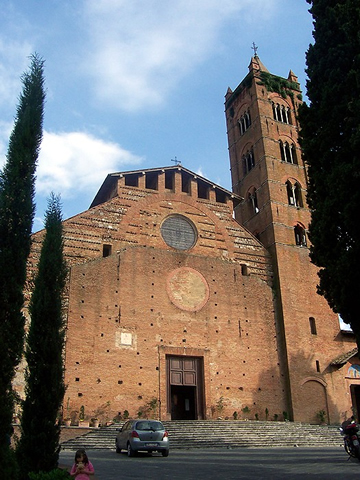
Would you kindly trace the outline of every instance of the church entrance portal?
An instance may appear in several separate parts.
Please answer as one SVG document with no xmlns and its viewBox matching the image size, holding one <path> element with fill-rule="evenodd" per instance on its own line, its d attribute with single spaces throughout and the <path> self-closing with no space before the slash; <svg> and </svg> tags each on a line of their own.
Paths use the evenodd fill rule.
<svg viewBox="0 0 360 480">
<path fill-rule="evenodd" d="M 168 410 L 171 414 L 171 420 L 192 420 L 204 418 L 204 397 L 203 393 L 204 389 L 203 380 L 203 358 L 182 356 L 184 357 L 167 356 L 168 387 L 167 390 Z"/>
<path fill-rule="evenodd" d="M 357 421 L 359 421 L 360 409 L 360 385 L 354 384 L 353 383 L 350 387 L 353 411 L 357 418 Z"/>
</svg>

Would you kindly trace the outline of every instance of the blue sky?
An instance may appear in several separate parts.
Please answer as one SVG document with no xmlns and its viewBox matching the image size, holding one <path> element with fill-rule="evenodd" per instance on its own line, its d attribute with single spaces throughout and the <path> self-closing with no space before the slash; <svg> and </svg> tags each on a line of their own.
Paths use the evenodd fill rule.
<svg viewBox="0 0 360 480">
<path fill-rule="evenodd" d="M 0 166 L 4 163 L 18 97 L 22 87 L 20 76 L 28 68 L 30 55 L 35 51 L 44 58 L 47 95 L 45 110 L 44 134 L 37 172 L 36 198 L 37 208 L 34 230 L 41 229 L 48 196 L 51 191 L 61 195 L 64 219 L 87 209 L 107 174 L 113 172 L 172 165 L 175 157 L 187 168 L 231 190 L 224 110 L 224 96 L 228 87 L 235 89 L 248 71 L 254 41 L 258 47 L 258 54 L 268 71 L 287 78 L 290 68 L 297 75 L 305 95 L 305 53 L 312 40 L 312 19 L 305 0 L 192 0 L 30 0 L 2 0 L 0 23 Z"/>
</svg>

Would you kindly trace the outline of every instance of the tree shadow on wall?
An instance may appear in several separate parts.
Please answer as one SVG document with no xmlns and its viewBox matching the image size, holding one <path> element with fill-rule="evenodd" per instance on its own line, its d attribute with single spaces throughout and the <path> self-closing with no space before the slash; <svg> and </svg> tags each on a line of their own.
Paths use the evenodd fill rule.
<svg viewBox="0 0 360 480">
<path fill-rule="evenodd" d="M 296 355 L 292 355 L 289 362 L 290 381 L 288 377 L 285 362 L 280 359 L 277 366 L 263 371 L 259 378 L 257 391 L 253 393 L 252 405 L 250 406 L 252 413 L 251 417 L 261 420 L 279 420 L 283 421 L 290 420 L 316 424 L 325 423 L 333 423 L 338 424 L 350 414 L 352 410 L 340 411 L 333 399 L 331 389 L 334 383 L 330 376 L 332 372 L 335 376 L 339 369 L 330 364 L 331 360 L 323 368 L 316 358 L 316 354 L 308 355 L 300 350 Z M 341 385 L 345 388 L 344 382 L 338 382 L 338 391 L 345 396 L 346 392 L 341 392 Z M 290 393 L 290 383 L 291 385 L 291 396 Z M 341 375 L 340 371 L 337 376 Z"/>
</svg>

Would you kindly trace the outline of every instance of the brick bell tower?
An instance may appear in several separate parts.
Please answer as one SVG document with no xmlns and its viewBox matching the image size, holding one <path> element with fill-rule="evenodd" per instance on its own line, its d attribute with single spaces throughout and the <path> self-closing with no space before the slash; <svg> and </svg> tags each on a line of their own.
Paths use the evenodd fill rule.
<svg viewBox="0 0 360 480">
<path fill-rule="evenodd" d="M 287 401 L 289 418 L 298 421 L 314 421 L 319 411 L 325 411 L 329 422 L 335 422 L 340 412 L 349 409 L 344 380 L 336 387 L 332 376 L 336 373 L 331 364 L 332 359 L 348 348 L 345 344 L 349 339 L 341 336 L 337 316 L 329 308 L 325 300 L 316 293 L 317 269 L 309 260 L 307 230 L 310 220 L 310 212 L 306 202 L 307 176 L 298 141 L 297 109 L 302 102 L 299 81 L 292 71 L 284 78 L 272 75 L 261 62 L 256 52 L 251 59 L 248 74 L 233 92 L 229 87 L 225 97 L 225 107 L 232 185 L 233 192 L 244 198 L 235 213 L 235 218 L 260 240 L 273 257 L 274 283 L 275 322 L 277 332 L 278 366 L 287 386 L 284 395 Z"/>
</svg>

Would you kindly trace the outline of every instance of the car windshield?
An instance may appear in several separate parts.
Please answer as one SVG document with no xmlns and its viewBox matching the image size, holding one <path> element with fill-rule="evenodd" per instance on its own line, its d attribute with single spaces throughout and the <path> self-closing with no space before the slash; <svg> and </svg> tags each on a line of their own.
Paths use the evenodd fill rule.
<svg viewBox="0 0 360 480">
<path fill-rule="evenodd" d="M 159 422 L 151 421 L 139 421 L 141 422 L 137 422 L 136 427 L 137 430 L 148 431 L 157 431 L 164 430 L 164 429 L 163 425 Z"/>
</svg>

